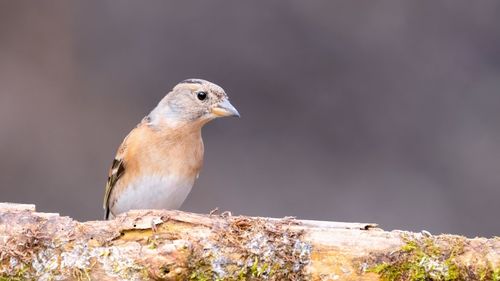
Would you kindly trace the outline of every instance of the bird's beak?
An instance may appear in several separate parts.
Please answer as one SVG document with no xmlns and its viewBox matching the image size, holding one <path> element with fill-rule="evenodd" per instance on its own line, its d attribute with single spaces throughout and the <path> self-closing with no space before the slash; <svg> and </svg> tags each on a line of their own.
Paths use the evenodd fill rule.
<svg viewBox="0 0 500 281">
<path fill-rule="evenodd" d="M 212 108 L 212 113 L 219 117 L 224 117 L 231 116 L 240 117 L 239 113 L 233 105 L 226 99 L 225 99 L 219 103 Z"/>
</svg>

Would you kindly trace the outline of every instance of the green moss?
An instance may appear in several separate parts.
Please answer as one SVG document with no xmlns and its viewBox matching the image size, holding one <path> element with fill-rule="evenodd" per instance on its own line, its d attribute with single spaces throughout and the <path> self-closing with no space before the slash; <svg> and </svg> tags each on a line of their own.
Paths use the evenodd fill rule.
<svg viewBox="0 0 500 281">
<path fill-rule="evenodd" d="M 207 281 L 212 279 L 212 274 L 211 269 L 209 264 L 207 264 L 205 260 L 201 259 L 199 260 L 191 261 L 190 267 L 194 268 L 193 269 L 192 272 L 189 277 L 189 280 L 194 281 Z"/>
<path fill-rule="evenodd" d="M 464 237 L 455 236 L 449 237 L 428 237 L 418 238 L 407 236 L 401 236 L 405 243 L 400 249 L 389 254 L 383 253 L 379 254 L 375 254 L 368 260 L 362 261 L 369 266 L 367 272 L 372 272 L 378 274 L 381 280 L 388 281 L 442 281 L 467 280 L 490 281 L 500 281 L 500 268 L 492 264 L 484 255 L 479 252 L 471 252 L 470 246 Z M 464 264 L 461 260 L 461 256 L 465 254 L 475 261 L 471 264 Z"/>
<path fill-rule="evenodd" d="M 455 245 L 450 249 L 445 248 L 438 246 L 432 238 L 426 238 L 419 240 L 413 240 L 406 237 L 402 238 L 407 242 L 400 249 L 389 256 L 379 257 L 379 261 L 367 271 L 377 273 L 385 281 L 398 281 L 402 280 L 417 281 L 426 281 L 430 280 L 441 281 L 465 280 L 461 274 L 461 270 L 455 262 L 455 257 L 463 251 L 463 242 L 459 240 L 454 241 L 450 244 Z"/>
<path fill-rule="evenodd" d="M 4 268 L 0 268 L 0 281 L 11 281 L 32 280 L 36 279 L 32 277 L 31 268 L 29 265 L 23 264 L 19 264 L 17 268 L 16 266 L 15 272 L 11 272 L 7 273 L 5 272 Z"/>
<path fill-rule="evenodd" d="M 368 272 L 373 272 L 378 274 L 384 278 L 386 280 L 399 280 L 402 271 L 401 270 L 398 266 L 387 263 L 384 262 L 368 269 Z"/>
<path fill-rule="evenodd" d="M 0 276 L 0 281 L 23 281 L 28 280 L 30 279 L 26 279 L 23 277 L 7 276 L 8 277 L 2 276 Z"/>
<path fill-rule="evenodd" d="M 148 248 L 149 249 L 157 249 L 158 246 L 160 242 L 158 240 L 156 236 L 157 235 L 153 235 L 149 236 L 146 242 L 147 242 Z"/>
<path fill-rule="evenodd" d="M 188 280 L 197 281 L 207 281 L 211 280 L 211 277 L 206 275 L 204 272 L 203 272 L 196 271 L 192 273 L 189 278 L 191 278 Z"/>
<path fill-rule="evenodd" d="M 500 281 L 500 267 L 498 266 L 494 266 L 490 263 L 488 263 L 487 266 L 480 267 L 477 271 L 478 271 L 478 280 L 483 281 Z"/>
<path fill-rule="evenodd" d="M 492 280 L 495 281 L 500 281 L 500 268 L 498 268 L 494 270 L 492 276 Z"/>
</svg>

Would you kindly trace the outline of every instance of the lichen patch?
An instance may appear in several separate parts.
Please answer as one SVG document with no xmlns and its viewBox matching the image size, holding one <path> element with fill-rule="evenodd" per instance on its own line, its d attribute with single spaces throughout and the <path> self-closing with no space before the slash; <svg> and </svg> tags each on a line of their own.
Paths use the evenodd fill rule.
<svg viewBox="0 0 500 281">
<path fill-rule="evenodd" d="M 227 223 L 222 223 L 212 230 L 214 234 L 203 241 L 199 241 L 199 245 L 205 245 L 201 251 L 193 251 L 190 261 L 190 280 L 305 280 L 305 267 L 310 261 L 311 246 L 307 243 L 302 241 L 302 232 L 293 230 L 285 223 L 271 223 L 264 219 L 252 219 L 241 217 L 230 217 Z M 193 254 L 199 252 L 204 253 L 200 255 Z"/>
</svg>

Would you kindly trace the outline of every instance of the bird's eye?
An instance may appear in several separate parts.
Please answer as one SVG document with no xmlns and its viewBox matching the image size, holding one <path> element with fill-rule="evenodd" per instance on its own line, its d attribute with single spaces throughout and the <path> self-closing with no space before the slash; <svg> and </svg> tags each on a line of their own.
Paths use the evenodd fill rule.
<svg viewBox="0 0 500 281">
<path fill-rule="evenodd" d="M 197 94 L 197 98 L 200 100 L 205 100 L 207 97 L 207 93 L 205 92 L 198 92 Z"/>
</svg>

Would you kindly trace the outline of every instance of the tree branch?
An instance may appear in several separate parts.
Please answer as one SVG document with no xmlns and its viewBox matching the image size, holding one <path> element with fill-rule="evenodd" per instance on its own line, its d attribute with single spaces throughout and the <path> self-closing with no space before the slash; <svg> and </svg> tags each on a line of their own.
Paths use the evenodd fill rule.
<svg viewBox="0 0 500 281">
<path fill-rule="evenodd" d="M 480 238 L 469 239 L 454 235 L 442 235 L 434 236 L 426 232 L 414 233 L 399 231 L 384 232 L 372 224 L 325 222 L 297 220 L 291 218 L 277 219 L 223 215 L 203 215 L 174 211 L 132 211 L 111 221 L 99 221 L 79 222 L 57 214 L 37 213 L 34 206 L 3 203 L 0 207 L 0 280 L 241 280 L 500 280 L 500 237 L 490 239 Z"/>
</svg>

